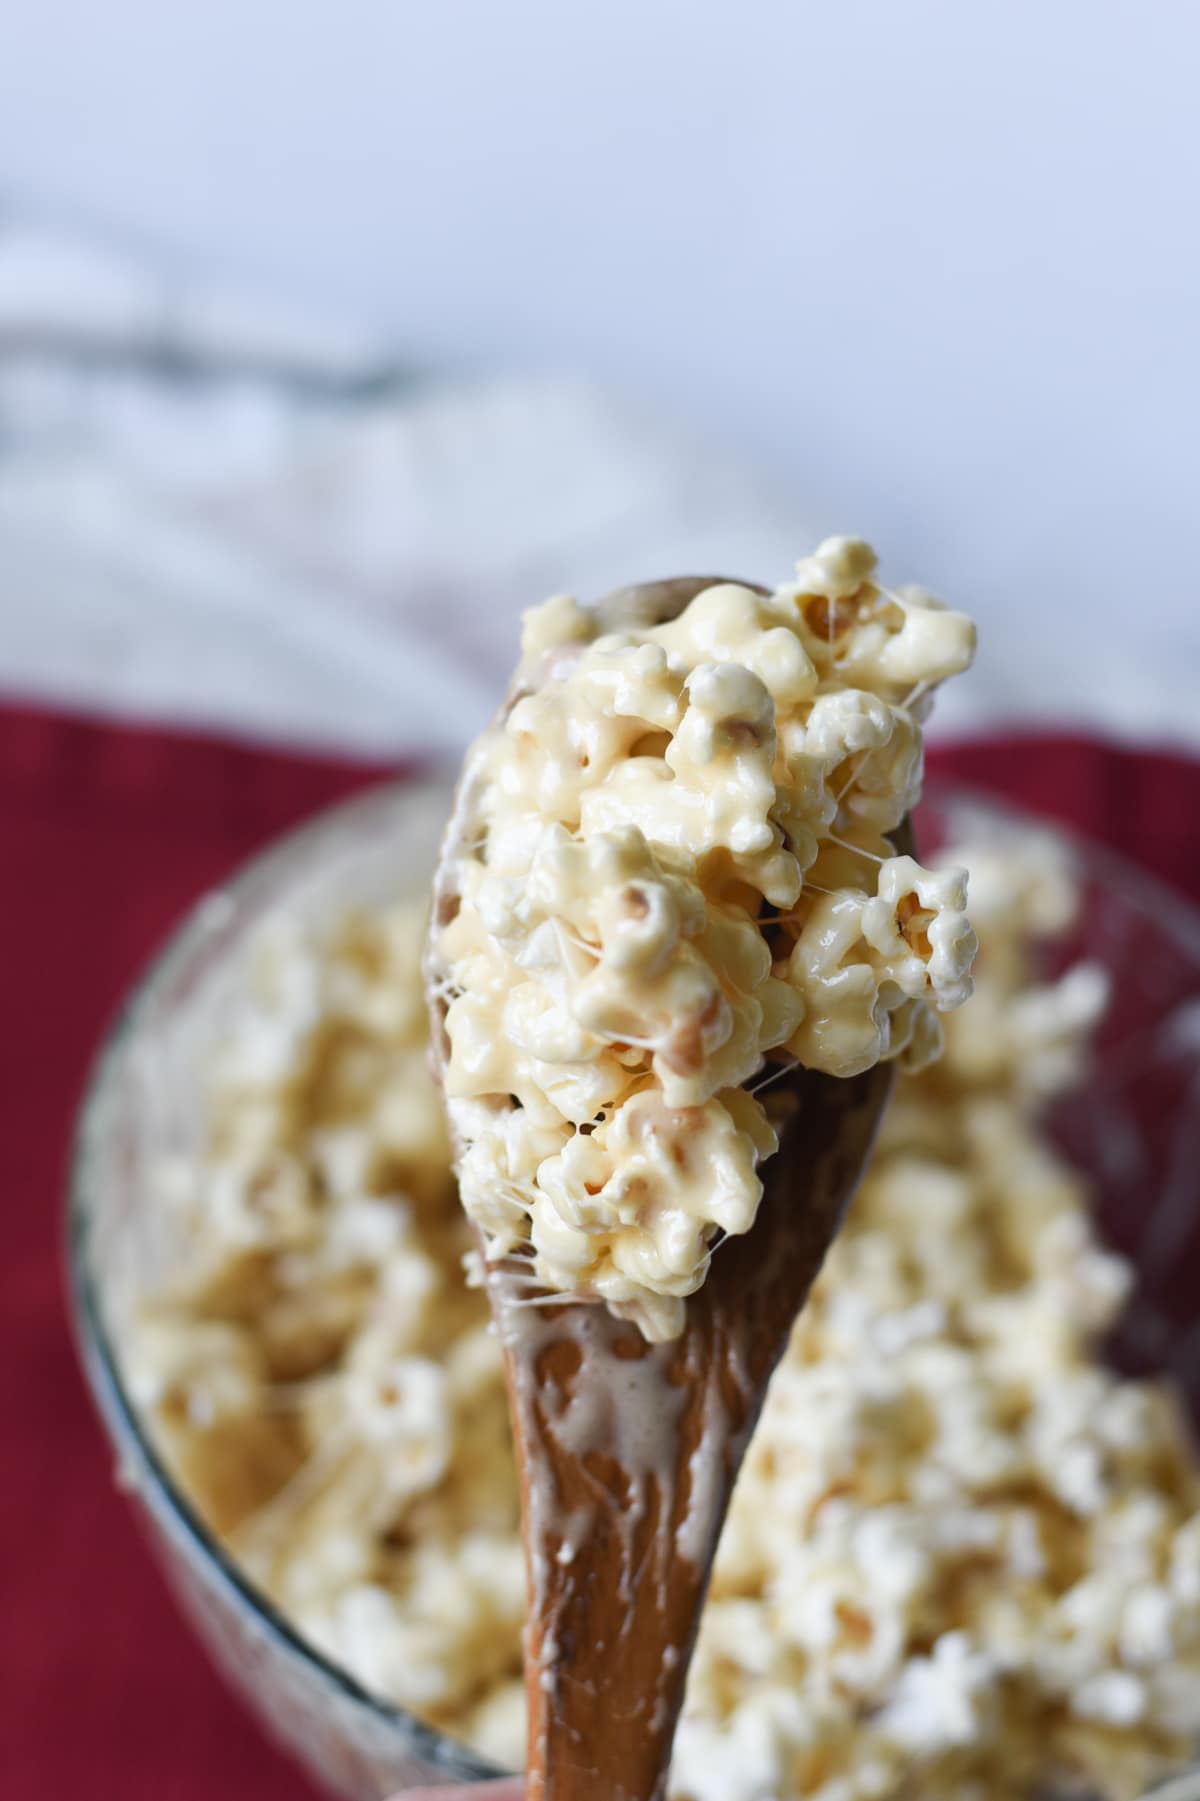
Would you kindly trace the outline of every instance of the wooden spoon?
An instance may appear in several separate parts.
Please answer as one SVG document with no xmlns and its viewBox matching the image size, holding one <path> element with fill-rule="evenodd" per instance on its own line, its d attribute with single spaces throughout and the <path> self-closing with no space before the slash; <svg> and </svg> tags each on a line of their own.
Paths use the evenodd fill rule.
<svg viewBox="0 0 1200 1801">
<path fill-rule="evenodd" d="M 687 1325 L 679 1340 L 654 1346 L 599 1304 L 529 1305 L 529 1276 L 513 1259 L 485 1270 L 490 1307 L 502 1341 L 521 1484 L 529 1605 L 524 1651 L 528 1715 L 526 1783 L 529 1801 L 661 1801 L 690 1658 L 715 1550 L 737 1473 L 761 1408 L 768 1383 L 857 1184 L 890 1088 L 890 1067 L 883 1065 L 848 1081 L 798 1069 L 780 1076 L 767 1095 L 780 1138 L 779 1150 L 763 1167 L 764 1194 L 754 1228 L 716 1247 L 706 1282 L 687 1302 Z M 696 594 L 720 578 L 684 578 L 621 590 L 597 607 L 603 629 L 650 625 L 675 616 Z M 457 909 L 457 847 L 478 840 L 477 795 L 464 781 L 458 793 L 435 881 L 433 938 Z M 428 975 L 435 1068 L 442 1073 L 448 1048 L 433 948 Z M 513 687 L 506 711 L 525 689 Z"/>
</svg>

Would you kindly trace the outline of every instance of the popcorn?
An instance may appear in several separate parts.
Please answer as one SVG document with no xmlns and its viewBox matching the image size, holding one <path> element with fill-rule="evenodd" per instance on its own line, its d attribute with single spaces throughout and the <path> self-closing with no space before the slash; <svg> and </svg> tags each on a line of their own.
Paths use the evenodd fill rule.
<svg viewBox="0 0 1200 1801">
<path fill-rule="evenodd" d="M 347 1412 L 350 1431 L 377 1452 L 380 1478 L 390 1494 L 420 1493 L 436 1485 L 448 1466 L 452 1448 L 449 1401 L 443 1369 L 432 1359 L 406 1356 L 393 1350 L 384 1335 L 365 1334 L 356 1342 L 346 1364 L 340 1399 Z"/>
<path fill-rule="evenodd" d="M 993 1659 L 974 1649 L 964 1632 L 945 1633 L 935 1642 L 931 1655 L 913 1657 L 903 1670 L 880 1719 L 880 1734 L 925 1761 L 962 1747 L 973 1747 L 986 1737 L 995 1736 L 998 1712 L 996 1689 L 999 1672 Z"/>
<path fill-rule="evenodd" d="M 458 911 L 439 933 L 433 952 L 447 1002 L 445 1091 L 462 1153 L 462 1198 L 493 1260 L 523 1249 L 534 1277 L 549 1291 L 599 1296 L 655 1338 L 683 1330 L 683 1298 L 703 1283 L 714 1236 L 751 1228 L 762 1191 L 755 1164 L 774 1144 L 756 1102 L 731 1113 L 721 1097 L 754 1079 L 768 1056 L 847 1077 L 894 1057 L 913 1070 L 936 1057 L 942 1040 L 934 1014 L 966 999 L 975 940 L 964 914 L 965 877 L 925 870 L 886 839 L 920 795 L 923 719 L 932 687 L 969 664 L 975 643 L 970 622 L 916 591 L 892 595 L 874 582 L 875 554 L 858 540 L 832 539 L 799 567 L 797 580 L 766 596 L 735 583 L 714 583 L 667 623 L 596 635 L 597 621 L 562 596 L 526 616 L 519 698 L 468 755 L 467 779 L 478 795 L 480 835 L 455 870 Z M 657 1131 L 686 1169 L 690 1149 L 707 1141 L 740 1185 L 712 1206 L 701 1155 L 691 1158 L 699 1179 L 644 1180 L 637 1206 L 600 1149 L 628 1137 L 649 1093 L 659 1103 Z M 521 1110 L 559 1141 L 539 1162 L 517 1162 L 502 1118 Z M 721 1148 L 730 1117 L 745 1138 L 740 1156 Z M 502 1156 L 479 1148 L 475 1133 L 505 1136 Z M 503 1200 L 481 1179 L 504 1161 Z"/>
<path fill-rule="evenodd" d="M 589 1285 L 617 1310 L 636 1309 L 640 1318 L 653 1300 L 692 1293 L 702 1282 L 709 1260 L 702 1223 L 692 1211 L 671 1203 L 681 1190 L 705 1188 L 707 1218 L 728 1233 L 747 1230 L 762 1191 L 754 1164 L 775 1147 L 775 1133 L 743 1090 L 728 1090 L 699 1107 L 672 1109 L 658 1092 L 646 1088 L 600 1122 L 589 1136 L 576 1135 L 537 1168 L 537 1186 L 531 1195 L 529 1231 L 541 1269 L 554 1286 L 570 1293 L 586 1272 Z"/>
<path fill-rule="evenodd" d="M 216 1321 L 155 1319 L 147 1321 L 137 1340 L 128 1373 L 131 1396 L 139 1406 L 176 1417 L 182 1425 L 205 1430 L 221 1420 L 245 1418 L 258 1412 L 264 1401 L 264 1371 L 262 1359 L 250 1334 L 237 1326 Z"/>
<path fill-rule="evenodd" d="M 1071 1709 L 1078 1717 L 1119 1728 L 1136 1726 L 1144 1717 L 1147 1699 L 1144 1684 L 1129 1671 L 1112 1669 L 1099 1672 L 1079 1685 L 1071 1697 Z"/>
<path fill-rule="evenodd" d="M 1041 982 L 1037 941 L 1070 925 L 1076 902 L 1066 869 L 1038 845 L 987 859 L 977 997 L 949 1019 L 945 1059 L 925 1075 L 901 1075 L 870 1169 L 777 1371 L 733 1499 L 692 1666 L 671 1779 L 672 1801 L 997 1801 L 1058 1791 L 1130 1801 L 1191 1754 L 1200 1732 L 1200 1472 L 1166 1391 L 1105 1372 L 1093 1351 L 1127 1294 L 1129 1269 L 1093 1238 L 1084 1185 L 1046 1141 L 1037 1109 L 1083 1068 L 1098 989 L 1089 971 Z M 470 1243 L 424 1058 L 417 910 L 399 908 L 271 935 L 271 958 L 252 960 L 244 1003 L 214 1056 L 208 1145 L 163 1170 L 163 1209 L 180 1234 L 179 1273 L 147 1300 L 124 1349 L 128 1379 L 175 1479 L 243 1567 L 313 1644 L 377 1693 L 515 1768 L 525 1745 L 520 1641 L 525 1602 L 516 1487 L 499 1347 L 481 1294 L 461 1276 Z M 673 1237 L 659 1210 L 679 1140 L 664 1096 L 649 1087 L 564 1144 L 560 1119 L 472 1096 L 465 1177 L 490 1199 L 489 1233 L 521 1242 L 531 1228 L 527 1171 L 546 1172 L 532 1220 L 563 1279 L 600 1244 L 610 1297 L 655 1281 L 666 1334 L 705 1253 L 693 1218 Z M 693 1108 L 682 1140 L 713 1167 L 728 1159 L 721 1204 L 735 1225 L 766 1141 L 751 1099 L 734 1087 Z M 249 1238 L 211 1196 L 270 1197 L 280 1168 L 304 1207 L 255 1205 Z M 281 1018 L 295 1034 L 271 1086 L 250 1047 L 276 1041 Z M 578 883 L 576 927 L 621 898 L 616 882 L 599 897 L 588 879 Z M 682 875 L 642 868 L 689 917 Z M 598 1211 L 580 1222 L 570 1198 L 582 1181 Z M 991 1023 L 988 1046 L 966 1027 L 980 1010 Z M 608 1213 L 622 1234 L 587 1236 Z M 921 891 L 899 870 L 892 896 Z M 638 933 L 618 955 L 644 955 Z"/>
<path fill-rule="evenodd" d="M 978 947 L 975 934 L 966 918 L 966 870 L 926 871 L 909 856 L 886 858 L 880 868 L 876 895 L 863 907 L 863 940 L 877 956 L 881 982 L 892 982 L 910 999 L 929 993 L 942 1012 L 962 1004 L 971 994 L 970 970 Z"/>
</svg>

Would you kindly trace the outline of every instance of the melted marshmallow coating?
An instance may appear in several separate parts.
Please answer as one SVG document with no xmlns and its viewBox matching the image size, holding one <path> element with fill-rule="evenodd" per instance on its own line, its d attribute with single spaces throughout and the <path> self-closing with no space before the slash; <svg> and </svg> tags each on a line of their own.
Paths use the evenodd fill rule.
<svg viewBox="0 0 1200 1801">
<path fill-rule="evenodd" d="M 920 795 L 923 721 L 935 686 L 971 662 L 973 625 L 917 589 L 882 589 L 867 545 L 831 538 L 770 595 L 726 582 L 703 590 L 669 624 L 598 635 L 595 617 L 565 597 L 527 614 L 515 705 L 469 752 L 463 780 L 478 802 L 469 843 L 453 869 L 458 911 L 436 940 L 434 965 L 447 1006 L 445 1091 L 459 1148 L 461 1196 L 492 1260 L 520 1252 L 548 1291 L 603 1300 L 656 1340 L 682 1331 L 685 1297 L 704 1282 L 713 1236 L 748 1232 L 762 1195 L 758 1166 L 777 1138 L 752 1085 L 767 1062 L 853 1076 L 890 1057 L 916 1066 L 937 1054 L 940 1013 L 968 997 L 975 938 L 966 918 L 964 872 L 926 870 L 887 841 Z"/>
</svg>

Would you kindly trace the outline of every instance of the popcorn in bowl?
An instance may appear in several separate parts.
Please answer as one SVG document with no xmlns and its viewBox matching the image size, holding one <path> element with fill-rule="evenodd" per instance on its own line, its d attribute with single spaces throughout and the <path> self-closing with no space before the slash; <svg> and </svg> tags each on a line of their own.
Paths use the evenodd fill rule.
<svg viewBox="0 0 1200 1801">
<path fill-rule="evenodd" d="M 1074 899 L 1069 873 L 1049 855 L 963 849 L 981 944 L 973 1006 L 947 1018 L 946 1055 L 931 1071 L 901 1077 L 876 1158 L 777 1374 L 723 1537 L 676 1748 L 675 1801 L 1013 1796 L 1055 1783 L 1123 1801 L 1187 1757 L 1200 1726 L 1200 1477 L 1183 1425 L 1165 1391 L 1103 1370 L 1094 1347 L 1127 1292 L 1127 1266 L 1100 1247 L 1089 1225 L 1086 1184 L 1052 1151 L 1039 1117 L 1046 1102 L 1086 1066 L 1088 1035 L 1106 1000 L 1101 972 L 1083 965 L 1045 983 L 1037 946 L 1069 925 Z M 206 1144 L 161 1171 L 161 1202 L 185 1251 L 172 1278 L 145 1296 L 125 1346 L 130 1381 L 175 1479 L 243 1567 L 311 1642 L 369 1687 L 511 1766 L 524 1750 L 519 1638 L 524 1606 L 516 1489 L 499 1356 L 482 1297 L 461 1280 L 469 1239 L 426 1066 L 418 964 L 423 923 L 416 908 L 378 906 L 302 926 L 283 917 L 265 931 L 211 1063 Z"/>
</svg>

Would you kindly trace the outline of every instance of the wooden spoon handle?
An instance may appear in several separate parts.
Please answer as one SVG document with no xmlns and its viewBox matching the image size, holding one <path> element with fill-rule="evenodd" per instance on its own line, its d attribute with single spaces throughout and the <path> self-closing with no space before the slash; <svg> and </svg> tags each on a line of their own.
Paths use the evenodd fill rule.
<svg viewBox="0 0 1200 1801">
<path fill-rule="evenodd" d="M 676 1425 L 687 1436 L 692 1412 L 703 1412 L 704 1372 L 690 1370 L 677 1347 L 647 1347 L 636 1328 L 589 1307 L 586 1339 L 548 1336 L 514 1372 L 513 1404 L 522 1464 L 530 1602 L 525 1664 L 528 1716 L 527 1794 L 541 1801 L 653 1801 L 661 1797 L 691 1649 L 712 1555 L 711 1534 L 725 1508 L 737 1458 L 725 1437 L 716 1448 L 715 1486 L 700 1499 L 675 1468 Z M 588 1414 L 599 1393 L 607 1399 L 614 1392 L 643 1419 L 661 1417 L 660 1450 L 628 1430 L 619 1455 L 607 1448 L 609 1428 Z M 572 1423 L 557 1400 L 582 1370 L 587 1411 Z M 677 1551 L 679 1534 L 686 1534 L 690 1556 Z"/>
<path fill-rule="evenodd" d="M 659 1801 L 665 1792 L 671 1746 L 709 1573 L 733 1485 L 770 1378 L 861 1172 L 891 1080 L 883 1066 L 850 1082 L 805 1074 L 796 1085 L 778 1152 L 764 1167 L 764 1196 L 753 1232 L 718 1247 L 704 1287 L 689 1300 L 688 1331 L 674 1343 L 649 1347 L 637 1329 L 596 1306 L 524 1308 L 501 1283 L 492 1294 L 505 1343 L 516 1444 L 520 1447 L 530 1601 L 525 1663 L 529 1722 L 527 1780 L 530 1801 Z"/>
</svg>

